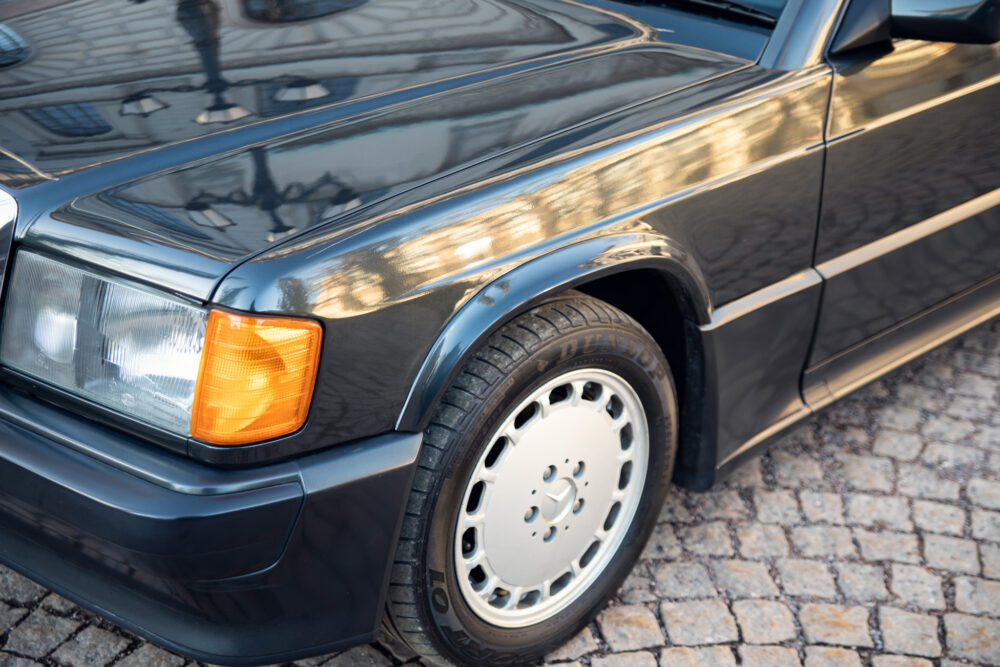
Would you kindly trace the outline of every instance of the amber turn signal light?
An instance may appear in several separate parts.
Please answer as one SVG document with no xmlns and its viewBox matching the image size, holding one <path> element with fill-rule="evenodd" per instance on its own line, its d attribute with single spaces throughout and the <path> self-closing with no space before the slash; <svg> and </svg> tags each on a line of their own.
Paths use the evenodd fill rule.
<svg viewBox="0 0 1000 667">
<path fill-rule="evenodd" d="M 206 442 L 222 445 L 238 445 L 275 438 L 298 430 L 305 422 L 311 402 L 319 360 L 321 343 L 321 327 L 316 321 L 277 317 L 256 317 L 212 309 L 209 315 L 198 380 L 196 385 L 190 435 Z"/>
</svg>

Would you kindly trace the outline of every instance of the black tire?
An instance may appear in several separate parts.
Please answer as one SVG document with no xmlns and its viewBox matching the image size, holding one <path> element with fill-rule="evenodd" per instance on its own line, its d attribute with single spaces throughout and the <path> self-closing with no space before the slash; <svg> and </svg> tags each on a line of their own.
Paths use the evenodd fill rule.
<svg viewBox="0 0 1000 667">
<path fill-rule="evenodd" d="M 576 292 L 568 292 L 521 315 L 502 327 L 470 358 L 446 392 L 427 429 L 391 575 L 386 622 L 391 631 L 430 664 L 501 665 L 530 663 L 561 645 L 592 620 L 629 573 L 653 529 L 669 485 L 676 449 L 676 397 L 667 361 L 653 339 L 636 321 L 608 304 Z M 497 424 L 532 390 L 551 378 L 580 367 L 610 370 L 628 382 L 640 398 L 649 429 L 649 457 L 646 477 L 636 512 L 616 553 L 593 584 L 563 611 L 533 625 L 514 629 L 488 624 L 473 612 L 458 589 L 453 551 L 456 521 L 467 482 Z"/>
</svg>

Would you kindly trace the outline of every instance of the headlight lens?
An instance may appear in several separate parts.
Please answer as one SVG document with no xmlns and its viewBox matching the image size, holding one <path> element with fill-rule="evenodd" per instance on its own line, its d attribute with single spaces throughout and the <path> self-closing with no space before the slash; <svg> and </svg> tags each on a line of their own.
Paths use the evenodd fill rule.
<svg viewBox="0 0 1000 667">
<path fill-rule="evenodd" d="M 319 358 L 322 331 L 315 321 L 278 317 L 258 317 L 216 310 L 211 312 L 26 251 L 17 252 L 0 334 L 0 363 L 105 406 L 183 436 L 191 435 L 214 444 L 237 445 L 278 437 L 299 430 L 308 415 Z"/>
<path fill-rule="evenodd" d="M 204 339 L 207 315 L 203 310 L 95 275 L 33 253 L 17 253 L 4 314 L 0 350 L 0 360 L 5 365 L 106 406 L 179 434 L 187 435 Z"/>
</svg>

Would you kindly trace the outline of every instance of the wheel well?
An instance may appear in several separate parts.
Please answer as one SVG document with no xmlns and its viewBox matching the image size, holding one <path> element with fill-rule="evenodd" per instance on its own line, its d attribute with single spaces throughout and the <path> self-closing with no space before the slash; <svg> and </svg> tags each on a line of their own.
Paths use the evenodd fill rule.
<svg viewBox="0 0 1000 667">
<path fill-rule="evenodd" d="M 713 471 L 694 471 L 691 464 L 700 461 L 714 461 L 714 456 L 707 457 L 699 450 L 705 444 L 702 434 L 704 399 L 704 358 L 699 336 L 691 335 L 696 330 L 692 317 L 685 309 L 685 296 L 667 275 L 653 269 L 638 269 L 608 276 L 574 287 L 579 291 L 604 301 L 627 313 L 649 332 L 662 350 L 671 368 L 678 400 L 679 436 L 677 462 L 673 479 L 682 486 L 700 488 L 705 486 L 704 473 Z"/>
</svg>

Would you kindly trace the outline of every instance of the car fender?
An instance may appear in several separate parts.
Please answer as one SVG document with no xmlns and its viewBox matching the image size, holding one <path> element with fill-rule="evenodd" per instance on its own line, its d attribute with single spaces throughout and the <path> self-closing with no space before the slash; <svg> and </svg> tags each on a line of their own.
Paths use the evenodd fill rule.
<svg viewBox="0 0 1000 667">
<path fill-rule="evenodd" d="M 556 294 L 605 276 L 631 270 L 652 269 L 661 273 L 675 291 L 686 317 L 700 324 L 711 321 L 711 306 L 708 287 L 700 270 L 690 254 L 670 239 L 649 233 L 627 233 L 592 238 L 571 244 L 520 265 L 494 280 L 468 300 L 447 323 L 432 346 L 411 386 L 396 426 L 399 431 L 420 431 L 426 426 L 438 401 L 466 361 L 492 333 L 512 318 Z"/>
</svg>

